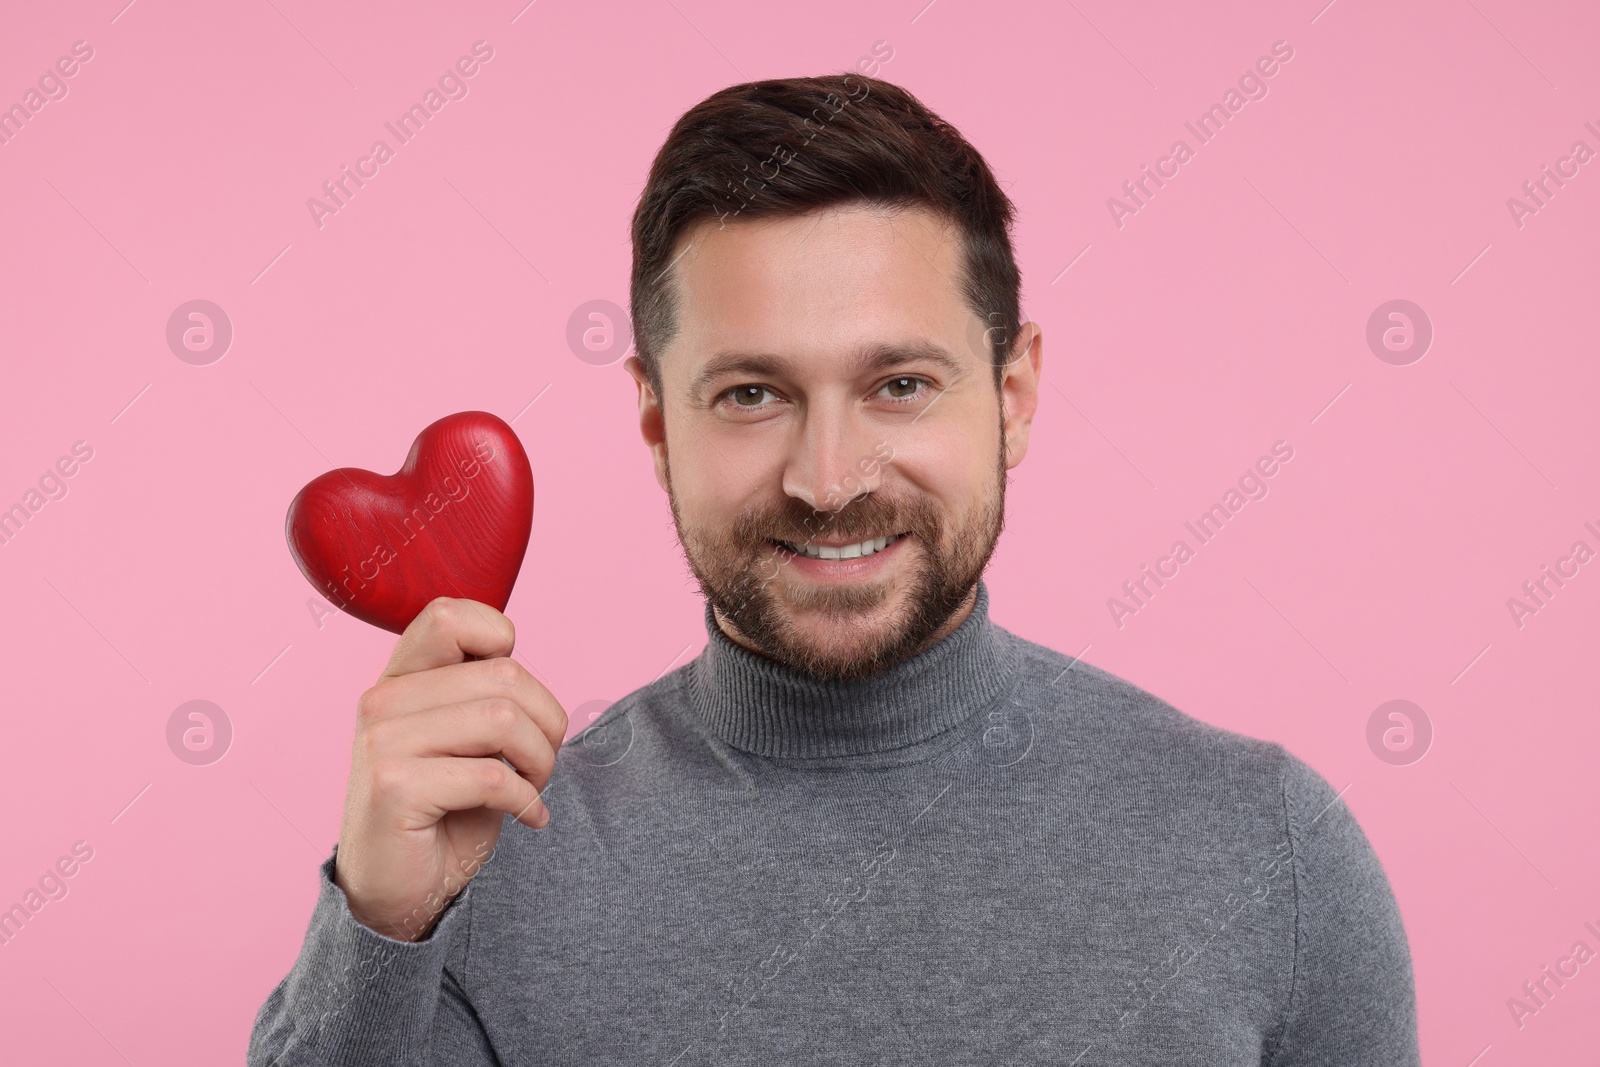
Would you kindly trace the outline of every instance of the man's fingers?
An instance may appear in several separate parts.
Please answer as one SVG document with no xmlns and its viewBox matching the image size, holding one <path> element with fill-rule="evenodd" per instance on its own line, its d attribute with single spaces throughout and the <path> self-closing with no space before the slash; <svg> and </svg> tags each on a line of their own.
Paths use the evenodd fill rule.
<svg viewBox="0 0 1600 1067">
<path fill-rule="evenodd" d="M 428 806 L 420 814 L 435 823 L 449 812 L 486 808 L 508 814 L 533 827 L 544 826 L 548 818 L 539 790 L 498 758 L 430 757 L 395 761 L 374 770 L 374 797 L 382 803 L 385 798 Z"/>
<path fill-rule="evenodd" d="M 512 701 L 549 740 L 551 749 L 560 749 L 566 736 L 566 712 L 554 696 L 518 661 L 503 656 L 460 664 L 452 664 L 387 680 L 363 693 L 357 704 L 357 714 L 368 724 L 448 704 L 460 704 L 498 697 Z"/>
<path fill-rule="evenodd" d="M 569 717 L 544 686 L 520 663 L 505 656 L 465 663 L 458 663 L 388 679 L 364 693 L 358 705 L 358 713 L 371 720 L 381 720 L 420 710 L 502 696 L 516 703 L 556 749 L 564 739 Z"/>
<path fill-rule="evenodd" d="M 487 604 L 462 598 L 438 597 L 428 603 L 402 634 L 379 681 L 464 661 L 470 656 L 482 658 L 508 656 L 515 643 L 515 628 L 505 615 Z"/>
<path fill-rule="evenodd" d="M 473 757 L 504 755 L 521 775 L 538 789 L 548 782 L 555 764 L 555 748 L 518 705 L 507 697 L 490 697 L 405 714 L 376 723 L 362 735 L 378 761 L 394 753 L 399 758 L 446 756 Z"/>
</svg>

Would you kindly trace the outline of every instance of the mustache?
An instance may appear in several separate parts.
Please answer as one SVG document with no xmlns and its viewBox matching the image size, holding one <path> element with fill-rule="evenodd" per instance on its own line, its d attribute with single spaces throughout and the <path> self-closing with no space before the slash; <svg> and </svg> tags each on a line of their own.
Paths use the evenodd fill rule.
<svg viewBox="0 0 1600 1067">
<path fill-rule="evenodd" d="M 873 537 L 910 533 L 937 545 L 941 524 L 937 509 L 926 500 L 900 502 L 872 492 L 855 498 L 837 510 L 820 510 L 797 498 L 786 496 L 774 506 L 743 510 L 733 521 L 728 535 L 735 544 L 750 551 L 764 550 L 769 541 L 776 540 L 798 545 L 811 543 L 820 538 L 862 541 Z"/>
</svg>

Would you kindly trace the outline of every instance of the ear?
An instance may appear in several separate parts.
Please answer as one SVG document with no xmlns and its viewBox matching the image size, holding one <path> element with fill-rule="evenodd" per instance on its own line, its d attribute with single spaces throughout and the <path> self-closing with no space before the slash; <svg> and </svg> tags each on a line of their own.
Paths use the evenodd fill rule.
<svg viewBox="0 0 1600 1067">
<path fill-rule="evenodd" d="M 666 441 L 664 419 L 661 402 L 638 356 L 630 356 L 624 365 L 637 384 L 641 435 L 651 451 L 656 479 L 664 491 L 668 489 Z"/>
<path fill-rule="evenodd" d="M 1006 469 L 1012 469 L 1021 463 L 1027 452 L 1032 420 L 1037 407 L 1038 391 L 1042 362 L 1042 329 L 1032 321 L 1023 324 L 1017 338 L 1012 360 L 1003 370 L 1000 387 L 1003 416 L 1003 428 L 1006 445 Z"/>
</svg>

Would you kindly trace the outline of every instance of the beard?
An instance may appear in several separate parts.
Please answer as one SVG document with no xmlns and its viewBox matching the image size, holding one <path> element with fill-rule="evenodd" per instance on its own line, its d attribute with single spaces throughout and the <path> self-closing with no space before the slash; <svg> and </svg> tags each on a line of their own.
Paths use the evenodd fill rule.
<svg viewBox="0 0 1600 1067">
<path fill-rule="evenodd" d="M 928 496 L 885 496 L 875 491 L 855 498 L 836 511 L 823 511 L 787 494 L 777 503 L 746 507 L 724 531 L 686 527 L 667 470 L 668 491 L 674 522 L 691 571 L 710 605 L 764 656 L 813 680 L 831 682 L 866 679 L 907 660 L 922 650 L 968 600 L 992 554 L 1004 522 L 1005 467 L 1002 455 L 994 491 L 951 522 Z M 845 584 L 815 584 L 787 573 L 791 555 L 772 541 L 803 545 L 819 537 L 853 542 L 895 534 L 908 534 L 910 543 L 897 550 L 917 553 L 905 581 L 882 579 Z M 796 618 L 801 615 L 815 616 L 836 641 L 829 643 L 809 637 Z M 902 606 L 885 621 L 873 619 L 899 595 Z"/>
</svg>

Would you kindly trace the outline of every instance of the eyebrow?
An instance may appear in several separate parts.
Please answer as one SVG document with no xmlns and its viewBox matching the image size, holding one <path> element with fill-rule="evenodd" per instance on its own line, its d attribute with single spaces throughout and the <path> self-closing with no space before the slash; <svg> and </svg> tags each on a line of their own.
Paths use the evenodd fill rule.
<svg viewBox="0 0 1600 1067">
<path fill-rule="evenodd" d="M 904 343 L 884 343 L 871 345 L 859 351 L 854 358 L 854 370 L 858 373 L 887 370 L 910 363 L 932 363 L 954 377 L 962 376 L 967 369 L 960 360 L 942 346 L 932 341 L 920 340 Z M 693 390 L 697 395 L 720 378 L 736 374 L 760 377 L 781 375 L 792 366 L 793 360 L 772 354 L 725 351 L 713 355 L 693 381 Z"/>
</svg>

